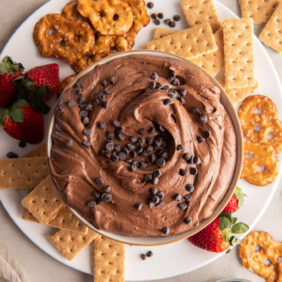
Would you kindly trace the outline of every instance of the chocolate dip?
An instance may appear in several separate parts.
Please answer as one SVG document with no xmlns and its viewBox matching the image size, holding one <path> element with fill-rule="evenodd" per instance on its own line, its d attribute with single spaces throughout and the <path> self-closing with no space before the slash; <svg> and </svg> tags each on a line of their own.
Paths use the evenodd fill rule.
<svg viewBox="0 0 282 282">
<path fill-rule="evenodd" d="M 135 236 L 169 236 L 184 232 L 197 226 L 201 220 L 210 217 L 224 196 L 232 179 L 236 160 L 236 141 L 235 132 L 229 116 L 220 101 L 220 91 L 205 73 L 196 67 L 180 60 L 148 55 L 129 55 L 99 66 L 79 79 L 72 88 L 68 89 L 60 98 L 55 113 L 50 160 L 51 171 L 68 204 L 93 223 L 96 227 L 110 232 Z"/>
</svg>

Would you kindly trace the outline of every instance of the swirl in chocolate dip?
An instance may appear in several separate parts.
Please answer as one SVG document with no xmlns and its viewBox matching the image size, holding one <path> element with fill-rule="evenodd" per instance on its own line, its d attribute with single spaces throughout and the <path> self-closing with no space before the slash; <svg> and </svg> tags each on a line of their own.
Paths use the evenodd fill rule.
<svg viewBox="0 0 282 282">
<path fill-rule="evenodd" d="M 181 60 L 148 55 L 129 55 L 96 67 L 77 81 L 73 87 L 65 91 L 56 107 L 50 161 L 51 171 L 68 204 L 93 223 L 96 227 L 110 232 L 135 236 L 169 236 L 184 232 L 197 226 L 202 219 L 209 218 L 226 193 L 233 175 L 236 159 L 236 141 L 235 132 L 229 116 L 220 101 L 220 91 L 205 73 L 198 68 Z"/>
</svg>

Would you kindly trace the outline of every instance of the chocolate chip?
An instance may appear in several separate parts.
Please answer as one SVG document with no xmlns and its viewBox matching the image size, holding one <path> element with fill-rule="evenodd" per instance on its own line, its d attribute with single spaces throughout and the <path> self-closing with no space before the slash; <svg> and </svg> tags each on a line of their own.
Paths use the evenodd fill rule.
<svg viewBox="0 0 282 282">
<path fill-rule="evenodd" d="M 103 80 L 105 81 L 101 81 L 103 82 L 101 83 L 103 87 L 106 87 L 108 84 L 107 80 Z"/>
<path fill-rule="evenodd" d="M 152 181 L 152 175 L 150 174 L 145 174 L 144 177 L 145 181 L 149 182 Z"/>
<path fill-rule="evenodd" d="M 176 24 L 174 21 L 170 21 L 168 25 L 173 28 L 177 25 Z"/>
<path fill-rule="evenodd" d="M 200 117 L 200 121 L 204 124 L 208 122 L 208 116 L 206 115 L 201 115 Z"/>
<path fill-rule="evenodd" d="M 158 193 L 158 189 L 154 187 L 151 187 L 149 190 L 149 191 L 152 195 L 156 195 Z"/>
<path fill-rule="evenodd" d="M 146 139 L 142 137 L 138 137 L 137 140 L 138 146 L 140 144 L 141 145 L 145 144 L 146 140 Z"/>
<path fill-rule="evenodd" d="M 181 104 L 185 104 L 186 102 L 185 98 L 181 97 L 177 98 L 177 99 Z"/>
<path fill-rule="evenodd" d="M 95 183 L 99 185 L 102 185 L 104 183 L 102 177 L 99 177 L 95 179 Z"/>
<path fill-rule="evenodd" d="M 134 166 L 138 166 L 138 161 L 133 161 L 132 164 Z"/>
<path fill-rule="evenodd" d="M 139 155 L 143 153 L 143 148 L 138 148 L 140 149 L 136 149 L 138 150 L 136 151 Z"/>
<path fill-rule="evenodd" d="M 169 153 L 165 152 L 161 154 L 161 157 L 165 159 L 166 161 L 168 158 L 168 154 Z"/>
<path fill-rule="evenodd" d="M 179 86 L 180 84 L 180 83 L 179 79 L 175 78 L 171 81 L 171 84 L 174 86 Z"/>
<path fill-rule="evenodd" d="M 187 90 L 185 89 L 179 89 L 178 91 L 181 97 L 185 97 L 187 94 Z"/>
<path fill-rule="evenodd" d="M 95 198 L 95 199 L 100 198 L 101 194 L 99 191 L 95 190 L 93 193 L 93 194 Z"/>
<path fill-rule="evenodd" d="M 97 198 L 96 201 L 96 205 L 102 204 L 103 202 L 102 198 Z"/>
<path fill-rule="evenodd" d="M 157 195 L 154 195 L 150 200 L 150 202 L 154 203 L 155 205 L 159 203 L 160 199 Z"/>
<path fill-rule="evenodd" d="M 157 166 L 159 167 L 163 167 L 165 164 L 166 163 L 164 158 L 159 158 L 156 162 Z"/>
<path fill-rule="evenodd" d="M 187 194 L 182 197 L 188 202 L 190 202 L 192 198 L 192 195 L 188 194 Z"/>
<path fill-rule="evenodd" d="M 111 158 L 111 159 L 113 162 L 117 162 L 119 158 L 117 155 L 112 153 Z"/>
<path fill-rule="evenodd" d="M 182 151 L 184 149 L 182 145 L 180 143 L 178 146 L 177 144 L 176 150 L 178 151 Z"/>
<path fill-rule="evenodd" d="M 184 175 L 188 172 L 186 170 L 181 168 L 180 170 L 179 168 L 179 175 L 182 176 L 186 176 Z"/>
<path fill-rule="evenodd" d="M 26 142 L 24 141 L 20 141 L 19 143 L 19 147 L 22 148 L 26 147 Z"/>
<path fill-rule="evenodd" d="M 165 205 L 165 204 L 161 199 L 158 204 L 155 205 L 158 207 L 160 207 Z"/>
<path fill-rule="evenodd" d="M 150 76 L 151 79 L 153 80 L 157 80 L 159 77 L 157 73 L 155 72 L 153 72 Z"/>
<path fill-rule="evenodd" d="M 119 141 L 123 141 L 125 138 L 123 134 L 121 133 L 117 134 L 116 136 Z"/>
<path fill-rule="evenodd" d="M 133 165 L 130 165 L 128 168 L 129 171 L 131 172 L 135 172 L 137 169 L 137 167 Z"/>
<path fill-rule="evenodd" d="M 110 84 L 114 85 L 115 83 L 115 77 L 111 77 L 109 80 Z"/>
<path fill-rule="evenodd" d="M 88 140 L 83 140 L 82 144 L 87 148 L 89 148 L 91 145 L 90 141 Z"/>
<path fill-rule="evenodd" d="M 194 185 L 192 184 L 189 184 L 185 185 L 185 190 L 188 192 L 193 192 L 194 190 Z"/>
<path fill-rule="evenodd" d="M 106 144 L 105 148 L 107 152 L 110 152 L 114 150 L 114 143 L 113 142 L 110 142 L 106 143 Z"/>
<path fill-rule="evenodd" d="M 120 152 L 118 155 L 119 159 L 121 160 L 125 160 L 126 158 L 126 154 L 124 152 Z"/>
<path fill-rule="evenodd" d="M 75 105 L 75 101 L 71 100 L 69 101 L 68 101 L 67 105 L 70 107 L 74 107 Z"/>
<path fill-rule="evenodd" d="M 147 257 L 151 257 L 153 254 L 153 253 L 150 249 L 146 254 Z"/>
<path fill-rule="evenodd" d="M 205 141 L 205 139 L 201 136 L 197 136 L 196 138 L 199 144 L 200 143 L 201 143 Z"/>
<path fill-rule="evenodd" d="M 97 122 L 97 126 L 98 128 L 103 130 L 103 128 L 104 130 L 106 126 L 104 122 L 100 121 L 101 122 Z"/>
<path fill-rule="evenodd" d="M 160 89 L 163 90 L 168 90 L 169 89 L 169 85 L 162 85 Z"/>
<path fill-rule="evenodd" d="M 155 127 L 151 126 L 148 130 L 148 133 L 151 134 L 155 133 L 156 130 Z"/>
<path fill-rule="evenodd" d="M 182 198 L 180 194 L 176 194 L 174 197 L 174 200 L 180 202 Z"/>
<path fill-rule="evenodd" d="M 161 132 L 165 132 L 167 130 L 161 125 L 159 125 L 159 129 Z"/>
<path fill-rule="evenodd" d="M 125 147 L 120 150 L 127 155 L 129 154 L 129 150 Z"/>
<path fill-rule="evenodd" d="M 159 177 L 161 174 L 159 170 L 155 170 L 152 175 L 154 178 Z"/>
<path fill-rule="evenodd" d="M 186 153 L 185 152 L 182 156 L 182 158 L 186 161 L 192 158 L 192 156 L 190 154 Z"/>
<path fill-rule="evenodd" d="M 131 164 L 132 164 L 133 160 L 131 159 L 127 159 L 129 160 L 125 160 L 126 163 Z"/>
<path fill-rule="evenodd" d="M 200 114 L 200 110 L 196 107 L 192 107 L 191 111 L 192 111 L 193 114 L 199 115 Z"/>
<path fill-rule="evenodd" d="M 18 158 L 19 157 L 16 153 L 12 152 L 9 152 L 6 154 L 7 158 Z"/>
<path fill-rule="evenodd" d="M 151 16 L 152 19 L 156 19 L 157 17 L 155 13 L 152 13 Z"/>
<path fill-rule="evenodd" d="M 153 185 L 157 185 L 159 182 L 159 178 L 157 177 L 155 178 L 153 178 L 151 182 Z"/>
<path fill-rule="evenodd" d="M 161 232 L 167 235 L 170 233 L 170 228 L 168 227 L 163 227 L 161 230 Z"/>
<path fill-rule="evenodd" d="M 81 104 L 85 103 L 85 98 L 83 97 L 79 97 L 78 99 L 78 103 Z"/>
<path fill-rule="evenodd" d="M 169 99 L 165 99 L 163 103 L 165 104 L 163 105 L 169 105 L 174 103 L 173 100 Z"/>
<path fill-rule="evenodd" d="M 191 167 L 190 170 L 190 174 L 192 175 L 196 175 L 197 173 L 197 169 L 193 167 Z"/>
<path fill-rule="evenodd" d="M 101 104 L 103 108 L 107 109 L 109 105 L 109 102 L 103 101 L 105 102 L 101 102 L 103 103 Z"/>
<path fill-rule="evenodd" d="M 149 145 L 152 145 L 154 141 L 155 140 L 151 137 L 147 137 L 146 139 L 146 143 Z"/>
<path fill-rule="evenodd" d="M 174 21 L 178 21 L 182 18 L 178 15 L 174 15 L 173 18 Z"/>
<path fill-rule="evenodd" d="M 159 19 L 155 19 L 154 22 L 155 25 L 160 25 L 160 20 Z"/>
<path fill-rule="evenodd" d="M 111 192 L 111 186 L 109 185 L 107 185 L 103 187 L 104 192 L 109 193 Z"/>
<path fill-rule="evenodd" d="M 156 85 L 156 89 L 160 89 L 162 85 L 160 84 L 162 83 L 157 82 Z"/>
<path fill-rule="evenodd" d="M 211 136 L 211 132 L 208 130 L 207 130 L 203 132 L 202 136 L 206 139 L 207 139 Z"/>
<path fill-rule="evenodd" d="M 107 135 L 108 140 L 109 139 L 113 139 L 115 136 L 113 132 L 108 132 Z"/>
<path fill-rule="evenodd" d="M 85 109 L 88 111 L 92 111 L 93 107 L 92 104 L 87 104 Z"/>
<path fill-rule="evenodd" d="M 88 116 L 88 112 L 85 110 L 81 110 L 79 114 L 81 116 L 79 117 L 84 117 Z"/>
<path fill-rule="evenodd" d="M 75 91 L 76 96 L 77 95 L 81 95 L 82 93 L 82 89 L 80 88 L 76 88 Z"/>
<path fill-rule="evenodd" d="M 96 206 L 96 202 L 92 200 L 91 200 L 87 203 L 88 207 L 92 208 Z"/>
<path fill-rule="evenodd" d="M 156 87 L 156 82 L 154 81 L 150 81 L 149 86 L 150 89 L 155 89 Z"/>
<path fill-rule="evenodd" d="M 65 144 L 66 144 L 66 146 L 70 148 L 71 147 L 73 146 L 73 142 L 71 138 L 70 140 L 67 140 Z"/>
<path fill-rule="evenodd" d="M 144 260 L 146 259 L 146 255 L 142 253 L 143 254 L 140 254 L 141 259 Z"/>
<path fill-rule="evenodd" d="M 144 162 L 140 162 L 138 166 L 140 169 L 145 169 L 147 166 L 148 165 Z"/>
<path fill-rule="evenodd" d="M 107 193 L 103 193 L 101 197 L 101 198 L 104 202 L 108 203 L 112 201 L 112 197 L 111 194 Z"/>
<path fill-rule="evenodd" d="M 136 151 L 132 151 L 131 150 L 130 155 L 132 158 L 136 158 L 137 156 L 137 152 Z"/>
<path fill-rule="evenodd" d="M 158 13 L 157 16 L 159 19 L 163 19 L 163 13 Z"/>
<path fill-rule="evenodd" d="M 123 133 L 123 128 L 121 127 L 117 127 L 115 130 L 115 132 L 116 134 Z"/>
<path fill-rule="evenodd" d="M 130 151 L 132 151 L 136 148 L 135 147 L 134 145 L 129 143 L 130 144 L 126 144 L 126 148 Z"/>
<path fill-rule="evenodd" d="M 141 135 L 144 135 L 146 132 L 147 131 L 143 128 L 141 128 L 137 130 L 137 133 Z M 144 142 L 143 141 L 143 143 L 144 143 Z"/>
<path fill-rule="evenodd" d="M 169 25 L 170 21 L 170 19 L 165 19 L 164 22 L 165 24 Z"/>
<path fill-rule="evenodd" d="M 60 106 L 58 108 L 58 112 L 63 113 L 64 113 L 64 109 Z"/>
<path fill-rule="evenodd" d="M 179 203 L 178 206 L 181 210 L 186 210 L 188 206 L 186 202 L 181 202 L 183 203 Z"/>
<path fill-rule="evenodd" d="M 148 8 L 151 9 L 155 6 L 154 5 L 152 2 L 148 2 L 147 5 Z"/>
<path fill-rule="evenodd" d="M 81 103 L 83 104 L 79 104 L 79 108 L 82 110 L 85 110 L 87 106 L 87 104 L 85 103 Z"/>
<path fill-rule="evenodd" d="M 162 144 L 162 140 L 160 138 L 156 138 L 158 139 L 155 139 L 154 144 L 154 148 L 156 149 L 160 148 Z"/>
<path fill-rule="evenodd" d="M 110 91 L 105 89 L 103 90 L 103 94 L 107 96 L 108 95 L 110 94 Z"/>
<path fill-rule="evenodd" d="M 152 145 L 148 145 L 146 149 L 146 153 L 147 151 L 148 153 L 153 151 L 153 146 Z"/>
<path fill-rule="evenodd" d="M 197 165 L 201 164 L 201 159 L 197 156 L 196 155 L 193 159 L 193 163 Z"/>
<path fill-rule="evenodd" d="M 164 197 L 164 192 L 163 191 L 159 191 L 157 194 L 157 196 L 161 199 L 165 198 Z"/>
<path fill-rule="evenodd" d="M 114 126 L 116 127 L 120 127 L 120 122 L 118 120 L 114 120 L 113 123 Z"/>
<path fill-rule="evenodd" d="M 185 224 L 190 224 L 192 221 L 193 220 L 189 217 L 185 217 L 183 221 L 184 221 Z"/>
<path fill-rule="evenodd" d="M 136 143 L 137 141 L 137 137 L 136 136 L 132 136 L 131 135 L 130 140 L 132 143 Z"/>
<path fill-rule="evenodd" d="M 157 158 L 156 155 L 153 154 L 149 156 L 149 159 L 151 163 L 154 163 L 155 162 Z"/>
<path fill-rule="evenodd" d="M 118 154 L 121 150 L 121 145 L 117 144 L 114 146 L 114 149 Z"/>
<path fill-rule="evenodd" d="M 139 211 L 142 209 L 143 205 L 142 203 L 136 203 L 135 205 L 134 203 L 134 208 L 138 210 Z"/>
</svg>

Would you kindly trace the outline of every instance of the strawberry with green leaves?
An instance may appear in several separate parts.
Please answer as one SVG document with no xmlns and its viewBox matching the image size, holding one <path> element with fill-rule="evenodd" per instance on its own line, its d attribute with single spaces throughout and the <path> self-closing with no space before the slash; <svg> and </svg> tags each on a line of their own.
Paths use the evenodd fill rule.
<svg viewBox="0 0 282 282">
<path fill-rule="evenodd" d="M 44 123 L 42 114 L 29 105 L 26 100 L 20 99 L 12 105 L 11 109 L 5 108 L 0 108 L 0 121 L 2 125 L 4 130 L 11 136 L 17 139 L 27 142 L 31 144 L 35 144 L 39 143 L 43 140 L 44 134 Z"/>
<path fill-rule="evenodd" d="M 10 101 L 14 98 L 16 91 L 16 87 L 13 82 L 15 78 L 23 76 L 22 75 L 23 68 L 22 64 L 13 62 L 13 61 L 10 57 L 6 56 L 5 56 L 0 64 L 0 107 L 4 107 L 8 105 Z"/>
<path fill-rule="evenodd" d="M 243 206 L 244 202 L 244 197 L 247 195 L 243 193 L 240 187 L 237 186 L 234 193 L 226 206 L 222 212 L 225 213 L 232 213 L 236 212 L 239 208 Z"/>
<path fill-rule="evenodd" d="M 237 223 L 237 218 L 233 217 L 231 213 L 221 213 L 215 220 L 202 230 L 196 234 L 188 238 L 191 243 L 200 248 L 213 252 L 222 252 L 226 250 L 230 247 L 240 243 L 242 241 L 235 237 L 235 234 L 239 234 L 247 232 L 249 228 L 246 224 L 241 222 Z"/>
</svg>

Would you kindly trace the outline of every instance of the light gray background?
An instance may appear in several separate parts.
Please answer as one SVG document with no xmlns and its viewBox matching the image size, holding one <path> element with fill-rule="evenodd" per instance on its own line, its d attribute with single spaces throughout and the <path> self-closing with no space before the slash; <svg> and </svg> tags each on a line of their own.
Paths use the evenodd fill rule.
<svg viewBox="0 0 282 282">
<path fill-rule="evenodd" d="M 63 281 L 76 282 L 88 282 L 93 281 L 92 277 L 74 270 L 54 260 L 38 248 L 24 236 L 12 221 L 0 204 L 0 244 L 6 246 L 11 253 L 17 257 L 24 267 L 29 275 L 32 282 L 59 282 Z M 163 282 L 203 282 L 214 281 L 218 279 L 234 277 L 243 278 L 256 282 L 265 281 L 244 268 L 240 263 L 238 258 L 237 249 L 233 249 L 231 253 L 225 255 L 218 260 L 189 274 L 169 279 L 161 280 Z M 12 34 L 20 23 L 36 9 L 46 2 L 46 0 L 0 0 L 0 49 L 1 51 L 8 39 Z M 262 230 L 270 232 L 276 239 L 282 241 L 282 226 L 281 222 L 282 208 L 282 180 L 280 186 L 273 199 L 270 206 L 255 228 L 255 230 Z M 268 48 L 267 49 L 278 71 L 280 78 L 282 77 L 282 56 Z M 238 5 L 236 0 L 219 0 L 238 14 Z M 260 29 L 262 27 L 256 27 L 256 34 Z"/>
</svg>

